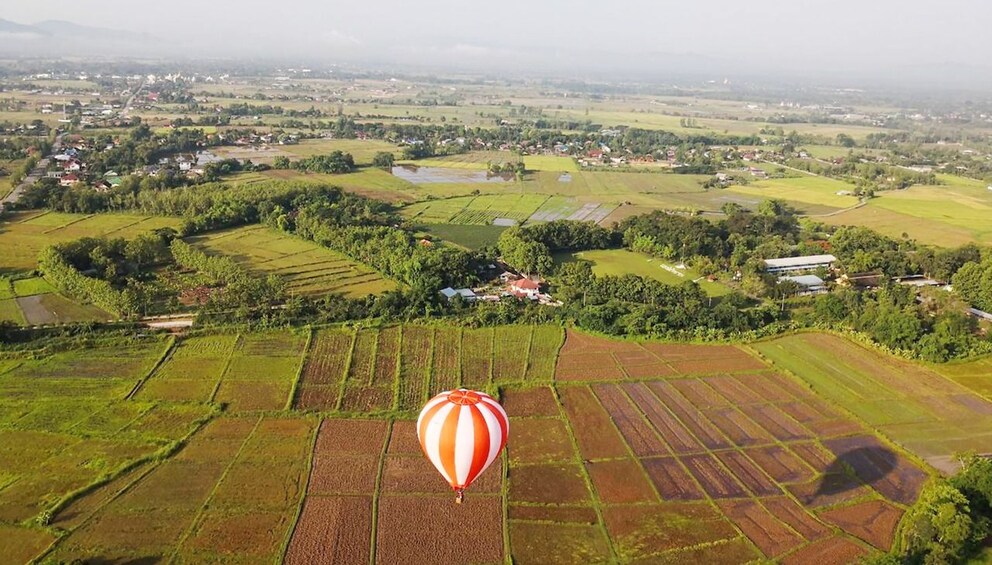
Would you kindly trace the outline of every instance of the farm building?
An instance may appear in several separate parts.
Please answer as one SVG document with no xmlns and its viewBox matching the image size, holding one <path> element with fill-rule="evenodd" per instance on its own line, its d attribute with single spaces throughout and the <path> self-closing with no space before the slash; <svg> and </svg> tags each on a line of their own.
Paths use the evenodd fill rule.
<svg viewBox="0 0 992 565">
<path fill-rule="evenodd" d="M 849 286 L 856 289 L 872 289 L 880 287 L 885 279 L 884 275 L 880 272 L 868 272 L 844 274 L 838 279 L 838 283 L 844 286 Z"/>
<path fill-rule="evenodd" d="M 894 278 L 895 282 L 901 285 L 917 287 L 938 287 L 943 286 L 946 284 L 924 275 L 909 275 L 911 276 L 898 277 Z"/>
<path fill-rule="evenodd" d="M 830 269 L 837 259 L 834 255 L 827 254 L 823 255 L 817 255 L 769 259 L 764 261 L 767 273 L 793 273 L 810 271 L 822 267 Z"/>
<path fill-rule="evenodd" d="M 809 295 L 825 293 L 827 289 L 823 280 L 814 275 L 800 275 L 798 276 L 784 276 L 779 278 L 779 282 L 790 281 L 795 283 L 799 286 L 799 290 L 798 294 L 803 295 Z"/>
<path fill-rule="evenodd" d="M 456 296 L 460 296 L 467 301 L 473 301 L 477 299 L 476 294 L 471 289 L 467 288 L 455 289 L 451 287 L 447 287 L 439 292 L 449 301 L 453 300 Z"/>
</svg>

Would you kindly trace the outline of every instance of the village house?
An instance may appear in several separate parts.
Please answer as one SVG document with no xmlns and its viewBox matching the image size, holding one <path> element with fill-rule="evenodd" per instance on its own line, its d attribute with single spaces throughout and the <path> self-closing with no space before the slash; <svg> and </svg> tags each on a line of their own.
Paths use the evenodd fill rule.
<svg viewBox="0 0 992 565">
<path fill-rule="evenodd" d="M 519 298 L 524 298 L 534 300 L 538 300 L 540 293 L 540 283 L 531 280 L 526 278 L 520 278 L 509 283 L 506 290 L 511 294 Z"/>
<path fill-rule="evenodd" d="M 76 175 L 72 173 L 68 173 L 63 175 L 60 179 L 60 185 L 64 187 L 70 187 L 80 182 L 80 178 Z"/>
</svg>

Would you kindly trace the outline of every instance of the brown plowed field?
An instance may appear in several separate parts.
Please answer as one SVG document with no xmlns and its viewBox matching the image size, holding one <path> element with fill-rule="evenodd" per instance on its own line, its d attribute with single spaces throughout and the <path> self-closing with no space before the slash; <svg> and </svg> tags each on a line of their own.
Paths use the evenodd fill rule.
<svg viewBox="0 0 992 565">
<path fill-rule="evenodd" d="M 674 457 L 665 457 L 640 460 L 663 500 L 698 500 L 703 499 L 705 495 L 696 481 Z"/>
<path fill-rule="evenodd" d="M 559 410 L 552 391 L 550 387 L 538 387 L 530 389 L 520 390 L 512 389 L 504 391 L 501 400 L 504 408 L 510 417 L 530 417 L 534 416 L 551 417 L 559 417 Z"/>
<path fill-rule="evenodd" d="M 824 520 L 861 539 L 884 551 L 888 551 L 891 547 L 898 524 L 903 514 L 902 510 L 882 501 L 873 500 L 849 506 L 836 508 L 820 512 L 820 517 Z"/>
<path fill-rule="evenodd" d="M 719 501 L 718 505 L 724 513 L 732 519 L 747 537 L 753 541 L 765 555 L 772 558 L 783 554 L 803 544 L 805 540 L 777 519 L 768 511 L 754 500 L 737 500 L 735 501 Z"/>
<path fill-rule="evenodd" d="M 370 558 L 372 509 L 371 497 L 316 497 L 307 497 L 287 552 L 285 562 L 292 565 L 334 564 L 341 563 L 368 563 Z"/>
<path fill-rule="evenodd" d="M 613 385 L 594 385 L 593 390 L 611 417 L 624 438 L 638 457 L 645 457 L 670 454 L 669 450 L 657 435 L 648 425 L 620 388 Z"/>
<path fill-rule="evenodd" d="M 845 565 L 856 562 L 867 554 L 867 550 L 855 542 L 841 537 L 831 537 L 810 544 L 787 556 L 782 559 L 783 565 L 808 565 L 813 562 L 819 565 Z"/>
<path fill-rule="evenodd" d="M 713 456 L 709 454 L 682 457 L 681 461 L 709 495 L 713 498 L 733 498 L 747 496 L 747 492 L 735 478 L 725 470 Z"/>
<path fill-rule="evenodd" d="M 718 458 L 724 465 L 746 488 L 758 497 L 778 495 L 782 493 L 781 489 L 752 461 L 740 451 L 721 451 L 716 454 Z"/>
<path fill-rule="evenodd" d="M 628 453 L 618 431 L 612 423 L 609 415 L 600 404 L 589 388 L 576 386 L 560 387 L 559 392 L 563 409 L 568 418 L 582 457 L 586 459 L 594 459 L 616 457 L 626 457 Z"/>
</svg>

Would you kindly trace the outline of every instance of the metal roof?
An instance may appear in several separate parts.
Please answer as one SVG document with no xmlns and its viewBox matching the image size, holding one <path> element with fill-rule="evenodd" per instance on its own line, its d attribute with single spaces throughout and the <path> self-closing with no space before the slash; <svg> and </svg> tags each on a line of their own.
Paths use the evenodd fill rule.
<svg viewBox="0 0 992 565">
<path fill-rule="evenodd" d="M 764 261 L 767 267 L 774 268 L 781 268 L 798 267 L 810 265 L 828 264 L 837 261 L 836 257 L 832 255 L 827 254 L 823 255 L 816 255 L 784 258 L 768 259 Z"/>
</svg>

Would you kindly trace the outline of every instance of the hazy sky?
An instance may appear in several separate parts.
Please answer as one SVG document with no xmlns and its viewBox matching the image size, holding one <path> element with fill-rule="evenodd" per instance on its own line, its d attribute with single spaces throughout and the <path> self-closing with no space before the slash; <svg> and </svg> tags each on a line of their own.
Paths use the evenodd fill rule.
<svg viewBox="0 0 992 565">
<path fill-rule="evenodd" d="M 510 0 L 495 2 L 436 0 L 169 0 L 154 2 L 127 0 L 5 0 L 0 17 L 23 23 L 59 18 L 81 24 L 151 33 L 187 53 L 257 56 L 319 60 L 355 60 L 446 65 L 579 69 L 657 70 L 707 67 L 716 72 L 761 73 L 804 70 L 889 75 L 963 66 L 988 69 L 992 58 L 992 2 L 981 0 L 685 0 L 641 0 L 629 2 Z"/>
</svg>

